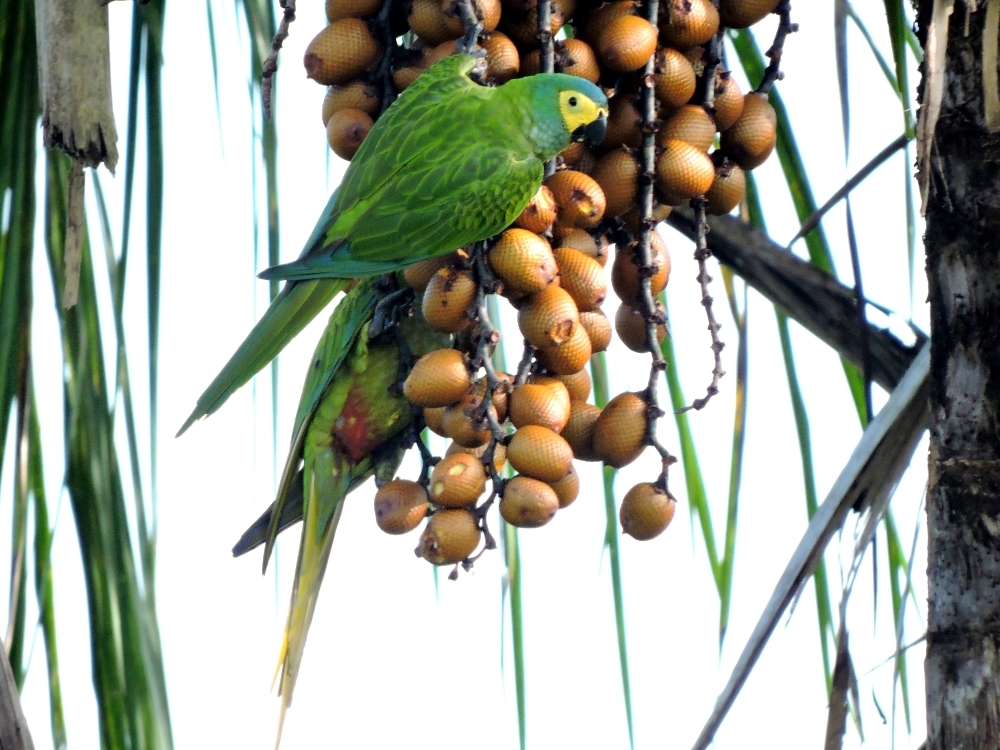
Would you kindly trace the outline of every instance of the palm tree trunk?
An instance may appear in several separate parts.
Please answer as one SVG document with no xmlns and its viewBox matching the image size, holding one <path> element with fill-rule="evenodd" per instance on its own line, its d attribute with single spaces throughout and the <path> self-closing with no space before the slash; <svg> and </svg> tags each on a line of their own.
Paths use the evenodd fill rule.
<svg viewBox="0 0 1000 750">
<path fill-rule="evenodd" d="M 977 13 L 958 2 L 940 42 L 946 44 L 943 70 L 935 66 L 932 55 L 926 55 L 922 99 L 925 118 L 932 96 L 927 74 L 943 76 L 940 114 L 920 167 L 926 190 L 926 252 L 931 312 L 931 412 L 928 507 L 929 559 L 929 603 L 926 672 L 927 692 L 928 750 L 996 749 L 1000 744 L 1000 436 L 997 429 L 1000 416 L 1000 138 L 988 132 L 984 111 L 983 43 L 987 1 Z M 919 0 L 918 27 L 926 51 L 933 46 L 932 13 L 944 0 Z"/>
</svg>

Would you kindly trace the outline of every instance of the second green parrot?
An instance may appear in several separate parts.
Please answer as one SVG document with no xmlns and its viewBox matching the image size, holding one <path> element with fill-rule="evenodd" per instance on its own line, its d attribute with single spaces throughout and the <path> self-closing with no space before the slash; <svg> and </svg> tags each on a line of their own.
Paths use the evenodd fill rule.
<svg viewBox="0 0 1000 750">
<path fill-rule="evenodd" d="M 334 192 L 297 261 L 269 269 L 260 276 L 289 280 L 264 315 L 203 394 L 178 434 L 202 417 L 214 412 L 273 357 L 353 279 L 383 274 L 493 236 L 511 224 L 537 191 L 543 179 L 544 163 L 576 141 L 600 142 L 606 129 L 607 100 L 600 88 L 581 78 L 563 74 L 542 74 L 512 80 L 499 87 L 480 86 L 469 77 L 478 61 L 471 55 L 457 54 L 438 62 L 415 80 L 379 118 L 349 166 L 339 188 Z"/>
</svg>

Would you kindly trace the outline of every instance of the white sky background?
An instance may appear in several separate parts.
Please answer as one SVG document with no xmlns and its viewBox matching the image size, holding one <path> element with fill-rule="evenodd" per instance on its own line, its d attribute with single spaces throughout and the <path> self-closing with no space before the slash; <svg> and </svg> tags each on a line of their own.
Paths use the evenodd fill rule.
<svg viewBox="0 0 1000 750">
<path fill-rule="evenodd" d="M 299 529 L 283 535 L 275 565 L 261 578 L 259 552 L 234 561 L 229 548 L 270 501 L 273 485 L 268 373 L 242 391 L 219 412 L 176 441 L 172 436 L 202 391 L 266 306 L 266 284 L 253 278 L 266 261 L 254 262 L 252 143 L 246 43 L 231 3 L 215 2 L 222 123 L 218 124 L 204 9 L 173 4 L 167 10 L 163 75 L 166 169 L 160 374 L 158 605 L 176 748 L 272 747 L 279 702 L 269 690 L 284 621 Z M 387 537 L 373 524 L 371 483 L 348 500 L 314 621 L 282 747 L 515 748 L 517 725 L 509 620 L 500 600 L 504 572 L 500 551 L 487 554 L 455 584 L 442 577 L 438 598 L 430 566 L 412 555 L 418 536 Z M 807 523 L 799 452 L 772 307 L 751 290 L 749 407 L 731 620 L 721 656 L 718 647 L 718 601 L 697 523 L 691 520 L 681 468 L 671 474 L 671 489 L 681 501 L 672 527 L 654 542 L 621 541 L 636 748 L 690 746 Z M 627 747 L 608 559 L 602 550 L 605 518 L 598 465 L 583 464 L 584 495 L 545 528 L 521 532 L 529 747 Z M 801 31 L 787 39 L 780 91 L 790 111 L 818 203 L 901 132 L 900 108 L 859 33 L 850 25 L 852 150 L 845 168 L 832 35 L 833 3 L 803 4 L 793 10 Z M 54 580 L 63 693 L 70 745 L 76 750 L 99 747 L 90 676 L 86 598 L 73 519 L 65 492 L 55 513 L 61 478 L 61 356 L 44 252 L 35 259 L 35 369 L 54 534 Z M 718 748 L 746 747 L 748 738 L 774 748 L 818 747 L 824 736 L 827 712 L 812 585 L 778 629 L 716 738 Z M 324 89 L 305 78 L 300 62 L 305 46 L 325 22 L 321 3 L 300 3 L 278 74 L 279 187 L 283 258 L 297 256 L 344 165 L 327 151 L 319 112 Z M 901 153 L 854 191 L 854 216 L 868 297 L 905 315 L 909 308 Z M 892 624 L 883 534 L 879 536 L 878 613 L 869 558 L 856 585 L 848 614 L 867 745 L 889 748 L 892 733 L 876 709 L 892 710 Z M 810 416 L 818 493 L 824 497 L 861 434 L 837 356 L 792 322 L 798 370 Z M 727 346 L 722 392 L 705 411 L 690 414 L 720 547 L 724 531 L 734 404 L 736 338 L 718 273 L 713 288 Z M 671 328 L 686 398 L 699 397 L 710 379 L 711 361 L 691 242 L 667 232 L 673 266 L 670 295 Z M 146 404 L 144 222 L 144 202 L 136 201 L 125 315 L 136 406 Z M 279 452 L 284 452 L 306 362 L 323 323 L 320 319 L 281 355 Z M 798 225 L 775 157 L 757 171 L 771 234 L 780 243 L 793 235 Z M 115 102 L 124 153 L 131 4 L 110 4 Z M 43 644 L 38 637 L 23 699 L 37 747 L 51 747 Z M 925 441 L 892 504 L 905 548 L 922 522 Z M 917 747 L 924 736 L 922 645 L 908 653 L 914 734 L 907 737 L 899 708 L 895 747 Z M 609 353 L 613 392 L 644 387 L 648 361 L 615 343 Z M 907 610 L 907 641 L 923 633 L 925 538 L 922 528 L 913 569 L 920 614 Z M 838 271 L 851 278 L 841 205 L 825 221 Z M 853 545 L 853 518 L 827 558 L 834 600 Z M 655 454 L 651 451 L 618 475 L 619 494 L 657 474 Z M 860 0 L 857 7 L 884 51 L 889 49 L 881 2 Z M 927 330 L 926 286 L 918 254 L 914 320 Z M 113 213 L 120 212 L 124 167 L 115 177 L 99 175 Z M 675 425 L 667 418 L 659 426 L 665 445 L 679 454 Z M 99 290 L 108 286 L 102 251 L 94 247 Z M 9 481 L 0 489 L 0 518 L 9 518 Z M 92 190 L 87 189 L 93 240 L 98 243 Z M 773 18 L 757 33 L 765 49 L 773 31 Z M 0 556 L 9 555 L 9 529 L 1 528 Z M 846 746 L 859 746 L 858 732 L 849 727 Z M 401 474 L 414 477 L 418 464 L 408 460 Z M 103 341 L 111 363 L 111 325 Z M 146 180 L 140 155 L 135 184 Z"/>
</svg>

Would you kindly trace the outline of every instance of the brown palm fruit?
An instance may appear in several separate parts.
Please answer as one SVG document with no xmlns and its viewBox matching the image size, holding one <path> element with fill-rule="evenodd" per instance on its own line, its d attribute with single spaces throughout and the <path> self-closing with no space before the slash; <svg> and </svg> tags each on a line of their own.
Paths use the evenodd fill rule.
<svg viewBox="0 0 1000 750">
<path fill-rule="evenodd" d="M 623 533 L 641 541 L 651 540 L 660 534 L 668 527 L 675 513 L 676 501 L 668 494 L 651 483 L 639 483 L 628 491 L 622 501 L 619 517 Z"/>
<path fill-rule="evenodd" d="M 520 57 L 516 47 L 509 37 L 498 31 L 493 31 L 481 43 L 486 52 L 487 72 L 487 79 L 495 84 L 500 85 L 517 76 L 520 70 Z"/>
<path fill-rule="evenodd" d="M 408 16 L 408 22 L 411 30 L 430 47 L 436 46 L 445 41 L 456 38 L 456 34 L 448 27 L 447 17 L 441 8 L 440 0 L 413 0 Z M 460 30 L 457 36 L 462 35 Z"/>
<path fill-rule="evenodd" d="M 638 162 L 630 152 L 622 147 L 611 151 L 599 160 L 593 171 L 593 177 L 604 193 L 606 201 L 606 213 L 611 216 L 619 216 L 635 206 L 638 193 L 638 180 L 641 168 Z"/>
<path fill-rule="evenodd" d="M 418 406 L 431 408 L 447 406 L 457 401 L 469 392 L 471 384 L 466 359 L 462 352 L 452 349 L 439 349 L 428 353 L 417 360 L 403 385 L 404 396 L 412 403 Z"/>
<path fill-rule="evenodd" d="M 581 312 L 599 309 L 607 296 L 607 280 L 603 269 L 597 261 L 580 251 L 572 248 L 557 248 L 553 252 L 560 276 L 560 284 L 570 295 Z"/>
<path fill-rule="evenodd" d="M 746 181 L 744 170 L 728 158 L 715 159 L 717 164 L 715 180 L 705 196 L 708 202 L 707 209 L 708 213 L 714 215 L 722 215 L 730 213 L 735 207 L 739 205 L 745 195 Z"/>
<path fill-rule="evenodd" d="M 304 55 L 304 64 L 308 77 L 323 85 L 345 84 L 376 65 L 381 55 L 381 48 L 364 21 L 356 18 L 345 18 L 332 23 L 323 29 L 309 44 Z"/>
<path fill-rule="evenodd" d="M 657 145 L 662 145 L 671 140 L 681 140 L 705 152 L 714 144 L 716 130 L 716 126 L 712 118 L 703 107 L 696 105 L 685 105 L 667 119 L 657 134 Z"/>
<path fill-rule="evenodd" d="M 585 401 L 588 399 L 592 389 L 592 382 L 590 376 L 585 369 L 575 373 L 558 376 L 556 379 L 563 383 L 568 393 L 571 402 L 578 401 Z"/>
<path fill-rule="evenodd" d="M 635 148 L 641 147 L 642 137 L 641 124 L 643 119 L 631 93 L 620 93 L 610 99 L 606 134 L 601 144 L 603 148 L 614 148 L 618 146 L 625 145 Z"/>
<path fill-rule="evenodd" d="M 371 117 L 359 109 L 348 108 L 339 110 L 332 115 L 327 124 L 327 136 L 330 147 L 338 157 L 350 161 L 360 147 L 374 123 Z"/>
<path fill-rule="evenodd" d="M 631 0 L 622 0 L 603 4 L 595 10 L 585 24 L 580 38 L 595 47 L 602 33 L 613 21 L 622 16 L 635 15 L 636 11 L 636 3 Z"/>
<path fill-rule="evenodd" d="M 779 0 L 720 0 L 719 9 L 721 21 L 726 27 L 735 29 L 746 28 L 758 22 L 772 12 L 777 7 Z"/>
<path fill-rule="evenodd" d="M 572 464 L 573 454 L 571 447 L 560 435 L 548 428 L 537 425 L 526 425 L 515 432 L 507 447 L 507 458 L 513 468 L 520 473 L 543 482 L 556 481 L 564 477 Z"/>
<path fill-rule="evenodd" d="M 545 185 L 540 185 L 538 190 L 526 207 L 514 222 L 515 226 L 540 235 L 550 229 L 556 217 L 557 209 L 554 196 L 549 188 Z"/>
<path fill-rule="evenodd" d="M 392 77 L 396 90 L 400 92 L 404 90 L 410 85 L 427 69 L 423 64 L 423 51 L 421 50 L 420 62 L 408 64 L 393 70 Z"/>
<path fill-rule="evenodd" d="M 639 264 L 639 246 L 637 242 L 618 249 L 612 268 L 612 286 L 619 298 L 626 304 L 636 307 L 641 306 L 643 300 Z M 669 254 L 664 239 L 656 232 L 650 232 L 650 262 L 649 266 L 650 292 L 654 298 L 664 289 L 668 282 L 671 267 Z"/>
<path fill-rule="evenodd" d="M 327 18 L 330 23 L 349 17 L 360 18 L 368 18 L 375 15 L 380 9 L 382 4 L 381 0 L 326 0 L 325 6 Z"/>
<path fill-rule="evenodd" d="M 569 397 L 567 392 L 565 399 L 558 398 L 551 387 L 544 385 L 527 383 L 515 387 L 511 394 L 510 401 L 509 418 L 516 428 L 531 424 L 544 426 L 559 433 L 569 419 Z"/>
<path fill-rule="evenodd" d="M 404 280 L 412 289 L 422 294 L 433 276 L 441 269 L 452 265 L 458 258 L 458 254 L 454 252 L 448 254 L 409 265 L 403 271 Z"/>
<path fill-rule="evenodd" d="M 322 117 L 323 125 L 326 126 L 331 116 L 337 111 L 348 108 L 359 109 L 374 118 L 378 115 L 381 104 L 381 98 L 376 87 L 368 81 L 356 80 L 343 85 L 329 87 L 323 101 L 322 108 Z"/>
<path fill-rule="evenodd" d="M 603 267 L 607 264 L 609 244 L 603 236 L 598 240 L 585 230 L 581 229 L 573 229 L 560 238 L 557 247 L 576 249 L 593 258 Z"/>
<path fill-rule="evenodd" d="M 661 105 L 668 109 L 677 109 L 689 102 L 695 91 L 696 83 L 696 77 L 692 65 L 682 53 L 672 48 L 663 48 L 657 54 L 654 78 L 655 82 L 655 94 Z"/>
<path fill-rule="evenodd" d="M 557 223 L 566 230 L 574 228 L 587 228 L 596 226 L 604 215 L 606 203 L 604 194 L 599 185 L 589 175 L 573 170 L 565 170 L 554 173 L 544 183 L 551 190 L 557 205 Z"/>
<path fill-rule="evenodd" d="M 642 312 L 623 303 L 617 310 L 615 318 L 615 329 L 619 338 L 626 347 L 638 353 L 645 353 L 649 351 L 647 343 L 647 325 Z M 657 343 L 662 342 L 666 334 L 666 327 L 662 324 L 657 324 Z M 663 311 L 662 306 L 657 302 L 657 311 Z"/>
<path fill-rule="evenodd" d="M 568 389 L 558 376 L 544 375 L 536 373 L 530 376 L 528 382 L 534 385 L 543 386 L 550 389 L 553 398 L 568 411 L 571 404 L 571 400 Z"/>
<path fill-rule="evenodd" d="M 556 346 L 566 341 L 571 337 L 579 322 L 579 313 L 573 298 L 561 287 L 551 285 L 528 298 L 518 311 L 518 326 L 523 336 L 534 346 L 538 348 Z"/>
<path fill-rule="evenodd" d="M 505 294 L 516 297 L 533 294 L 541 291 L 557 280 L 559 272 L 554 256 L 545 238 L 529 230 L 518 228 L 512 228 L 505 231 L 497 242 L 488 252 L 487 263 L 503 284 Z"/>
<path fill-rule="evenodd" d="M 537 4 L 537 0 L 502 0 L 501 4 L 504 12 L 510 11 L 523 12 L 535 7 Z"/>
<path fill-rule="evenodd" d="M 435 565 L 449 565 L 461 562 L 469 557 L 479 545 L 481 533 L 476 516 L 466 508 L 443 510 L 433 514 L 428 521 L 414 553 Z"/>
<path fill-rule="evenodd" d="M 504 372 L 496 372 L 497 377 L 500 382 L 493 391 L 491 403 L 497 415 L 497 421 L 501 423 L 505 421 L 508 415 L 509 395 L 513 387 L 514 380 L 514 376 Z M 473 391 L 479 398 L 483 398 L 485 394 L 487 386 L 487 381 L 486 377 L 480 377 L 474 385 Z"/>
<path fill-rule="evenodd" d="M 500 503 L 500 515 L 511 525 L 522 528 L 535 528 L 545 525 L 553 518 L 560 506 L 559 498 L 554 489 L 544 482 L 525 476 L 515 476 L 506 483 Z"/>
<path fill-rule="evenodd" d="M 738 84 L 729 71 L 719 71 L 716 76 L 714 99 L 715 117 L 715 123 L 719 132 L 725 131 L 737 121 L 742 112 L 744 104 L 744 98 Z"/>
<path fill-rule="evenodd" d="M 479 458 L 470 454 L 458 452 L 443 458 L 433 467 L 429 484 L 431 501 L 440 506 L 457 508 L 473 505 L 486 489 L 487 475 Z"/>
<path fill-rule="evenodd" d="M 577 401 L 572 403 L 569 420 L 560 434 L 571 446 L 575 458 L 585 461 L 596 461 L 600 460 L 593 448 L 593 438 L 596 422 L 602 410 L 595 405 L 584 402 Z"/>
<path fill-rule="evenodd" d="M 520 72 L 521 76 L 524 77 L 535 75 L 541 72 L 541 62 L 540 51 L 536 49 L 528 52 L 522 56 Z"/>
<path fill-rule="evenodd" d="M 606 67 L 613 71 L 621 73 L 635 71 L 645 66 L 649 59 L 655 53 L 657 38 L 657 31 L 647 20 L 635 15 L 623 15 L 612 20 L 599 35 L 597 46 L 598 52 Z"/>
<path fill-rule="evenodd" d="M 637 393 L 625 392 L 615 397 L 607 403 L 595 423 L 592 443 L 594 451 L 603 462 L 618 469 L 636 460 L 644 449 L 644 439 L 647 427 L 646 420 L 647 404 Z"/>
<path fill-rule="evenodd" d="M 578 325 L 568 341 L 560 345 L 536 350 L 535 355 L 539 363 L 549 371 L 558 375 L 569 375 L 580 371 L 587 365 L 593 353 L 592 347 L 589 337 L 584 329 Z"/>
<path fill-rule="evenodd" d="M 717 33 L 720 23 L 719 13 L 710 0 L 668 0 L 660 7 L 659 20 L 660 32 L 664 40 L 672 46 L 681 49 L 701 45 L 709 41 Z"/>
<path fill-rule="evenodd" d="M 584 41 L 574 38 L 569 38 L 557 44 L 557 56 L 561 63 L 561 72 L 588 80 L 596 84 L 600 77 L 601 71 L 594 50 Z"/>
<path fill-rule="evenodd" d="M 443 59 L 447 57 L 458 53 L 458 48 L 455 40 L 447 40 L 426 51 L 424 60 L 427 67 L 431 66 Z"/>
<path fill-rule="evenodd" d="M 437 408 L 426 408 L 422 411 L 426 427 L 435 433 L 443 437 L 448 437 L 443 428 L 443 418 L 445 407 Z"/>
<path fill-rule="evenodd" d="M 497 28 L 501 18 L 501 7 L 500 0 L 472 0 L 472 5 L 478 19 L 483 25 L 483 31 L 491 32 Z M 457 0 L 442 0 L 440 5 L 446 19 L 446 23 L 450 31 L 457 37 L 461 37 L 465 31 L 459 13 Z"/>
<path fill-rule="evenodd" d="M 538 30 L 537 9 L 533 7 L 523 12 L 510 12 L 504 15 L 501 20 L 501 28 L 515 43 L 523 47 L 531 46 L 537 43 L 536 35 Z M 551 7 L 551 16 L 550 31 L 555 36 L 571 16 L 571 12 L 567 14 L 567 8 L 572 12 L 571 3 L 553 1 Z"/>
<path fill-rule="evenodd" d="M 587 174 L 591 174 L 596 163 L 596 160 L 592 152 L 581 142 L 573 143 L 558 155 L 567 168 Z"/>
<path fill-rule="evenodd" d="M 765 95 L 750 93 L 744 96 L 743 110 L 736 122 L 722 134 L 721 144 L 723 149 L 743 170 L 751 170 L 764 163 L 774 149 L 776 142 L 776 114 Z"/>
<path fill-rule="evenodd" d="M 465 453 L 473 456 L 481 461 L 486 452 L 489 447 L 489 443 L 477 447 L 469 448 L 452 441 L 446 451 L 445 455 L 448 456 L 457 453 Z M 499 442 L 495 444 L 493 461 L 494 471 L 499 475 L 506 465 L 506 448 L 503 444 Z"/>
<path fill-rule="evenodd" d="M 620 217 L 628 230 L 634 234 L 639 234 L 641 231 L 641 217 L 638 205 L 636 205 Z M 671 206 L 662 203 L 656 198 L 655 191 L 654 196 L 653 209 L 651 217 L 655 225 L 666 219 L 670 214 L 672 210 Z"/>
<path fill-rule="evenodd" d="M 564 478 L 555 482 L 548 483 L 557 496 L 560 509 L 567 507 L 575 501 L 579 495 L 580 489 L 580 480 L 574 466 L 571 465 L 570 470 Z"/>
<path fill-rule="evenodd" d="M 423 486 L 416 482 L 407 480 L 395 479 L 381 486 L 375 494 L 374 509 L 377 524 L 382 531 L 391 534 L 404 534 L 416 528 L 427 513 L 428 496 Z"/>
<path fill-rule="evenodd" d="M 656 168 L 658 183 L 663 194 L 664 202 L 673 205 L 678 205 L 690 199 L 704 194 L 714 181 L 715 171 L 713 163 L 705 152 L 683 141 L 670 139 L 663 144 L 663 151 L 657 159 Z"/>
<path fill-rule="evenodd" d="M 592 353 L 605 351 L 610 344 L 612 337 L 612 329 L 611 324 L 606 315 L 600 310 L 580 314 L 580 325 L 586 332 L 591 343 Z"/>
<path fill-rule="evenodd" d="M 428 325 L 436 331 L 455 333 L 466 327 L 471 322 L 466 313 L 473 303 L 477 290 L 477 285 L 469 271 L 453 267 L 441 269 L 432 277 L 425 290 L 422 300 L 422 313 Z"/>
<path fill-rule="evenodd" d="M 445 436 L 449 437 L 464 447 L 479 447 L 489 442 L 493 436 L 487 424 L 480 422 L 475 413 L 482 402 L 481 397 L 473 393 L 465 396 L 457 402 L 445 407 L 441 419 L 441 430 Z M 495 415 L 496 409 L 491 405 L 491 409 Z"/>
</svg>

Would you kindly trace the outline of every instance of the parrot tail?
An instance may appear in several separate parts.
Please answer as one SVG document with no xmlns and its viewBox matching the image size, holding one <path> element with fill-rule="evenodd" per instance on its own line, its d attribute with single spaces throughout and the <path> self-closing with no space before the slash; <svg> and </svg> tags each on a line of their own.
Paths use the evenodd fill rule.
<svg viewBox="0 0 1000 750">
<path fill-rule="evenodd" d="M 177 433 L 178 438 L 196 421 L 217 411 L 230 396 L 265 366 L 341 291 L 345 290 L 352 281 L 349 279 L 325 279 L 286 284 L 244 341 L 198 400 L 195 408 Z"/>
</svg>

